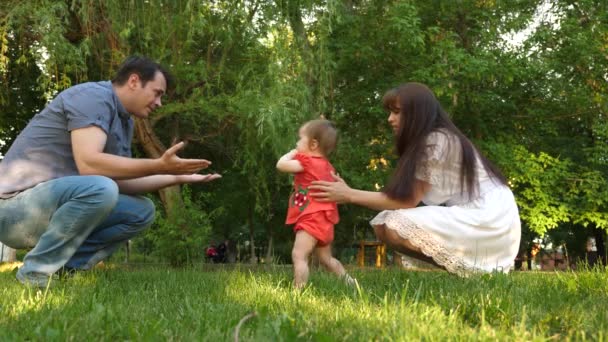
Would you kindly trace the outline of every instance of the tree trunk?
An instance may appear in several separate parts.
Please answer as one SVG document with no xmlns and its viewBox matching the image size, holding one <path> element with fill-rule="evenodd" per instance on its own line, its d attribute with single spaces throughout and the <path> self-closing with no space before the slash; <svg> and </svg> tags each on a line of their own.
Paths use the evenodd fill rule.
<svg viewBox="0 0 608 342">
<path fill-rule="evenodd" d="M 257 263 L 257 259 L 255 251 L 254 226 L 254 206 L 253 204 L 249 206 L 248 224 L 249 228 L 250 248 L 250 263 L 254 264 Z"/>
<path fill-rule="evenodd" d="M 269 237 L 266 255 L 265 260 L 266 263 L 274 263 L 273 256 L 273 242 L 272 229 L 269 229 Z"/>
<path fill-rule="evenodd" d="M 183 201 L 180 186 L 176 185 L 163 188 L 159 190 L 160 197 L 166 216 L 168 223 L 178 231 L 181 239 L 186 239 L 189 235 L 188 228 L 184 221 L 180 220 L 180 209 L 183 208 Z M 135 121 L 136 132 L 135 133 L 138 140 L 148 158 L 159 158 L 164 153 L 166 149 L 152 129 L 150 122 L 146 119 L 136 118 Z M 185 252 L 186 256 L 184 260 L 182 251 L 175 253 L 169 253 L 169 260 L 172 265 L 177 266 L 181 265 L 185 262 L 188 263 L 190 259 L 187 249 Z"/>
<path fill-rule="evenodd" d="M 135 118 L 136 136 L 138 141 L 149 158 L 160 158 L 166 149 L 154 132 L 148 119 Z M 176 185 L 159 190 L 160 198 L 168 218 L 170 218 L 174 216 L 177 209 L 182 207 L 183 201 L 181 194 L 180 187 Z"/>
<path fill-rule="evenodd" d="M 593 235 L 596 241 L 597 252 L 598 258 L 601 264 L 605 265 L 607 264 L 607 260 L 606 248 L 605 239 L 606 231 L 603 229 L 595 227 L 593 230 Z"/>
<path fill-rule="evenodd" d="M 301 4 L 299 0 L 289 0 L 282 3 L 282 9 L 284 14 L 288 20 L 295 39 L 294 39 L 300 52 L 305 64 L 309 67 L 306 68 L 306 83 L 311 86 L 316 83 L 316 76 L 313 71 L 314 57 L 310 41 L 309 42 L 304 22 L 302 17 Z"/>
</svg>

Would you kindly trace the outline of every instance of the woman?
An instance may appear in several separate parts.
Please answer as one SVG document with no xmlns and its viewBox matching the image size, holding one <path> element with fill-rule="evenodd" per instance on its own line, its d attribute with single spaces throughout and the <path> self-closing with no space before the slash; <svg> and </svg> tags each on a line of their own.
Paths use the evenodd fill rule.
<svg viewBox="0 0 608 342">
<path fill-rule="evenodd" d="M 500 171 L 485 158 L 451 121 L 430 89 L 420 83 L 407 83 L 387 92 L 383 99 L 384 108 L 390 113 L 388 119 L 396 137 L 395 144 L 399 159 L 396 169 L 388 185 L 380 192 L 370 192 L 350 188 L 339 176 L 334 176 L 336 182 L 316 181 L 311 188 L 317 192 L 310 194 L 320 201 L 335 201 L 339 203 L 351 203 L 382 211 L 371 222 L 377 237 L 394 249 L 407 255 L 436 264 L 455 274 L 465 276 L 475 272 L 510 271 L 518 250 L 521 235 L 519 214 L 513 195 Z M 418 207 L 421 200 L 426 206 Z"/>
</svg>

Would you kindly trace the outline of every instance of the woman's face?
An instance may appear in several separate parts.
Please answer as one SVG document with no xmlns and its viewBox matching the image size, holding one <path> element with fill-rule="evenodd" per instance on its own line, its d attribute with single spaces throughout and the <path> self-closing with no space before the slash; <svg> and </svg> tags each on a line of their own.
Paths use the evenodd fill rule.
<svg viewBox="0 0 608 342">
<path fill-rule="evenodd" d="M 401 109 L 399 104 L 397 103 L 396 103 L 389 107 L 389 111 L 388 122 L 391 126 L 393 130 L 393 131 L 395 135 L 399 131 L 401 119 Z"/>
</svg>

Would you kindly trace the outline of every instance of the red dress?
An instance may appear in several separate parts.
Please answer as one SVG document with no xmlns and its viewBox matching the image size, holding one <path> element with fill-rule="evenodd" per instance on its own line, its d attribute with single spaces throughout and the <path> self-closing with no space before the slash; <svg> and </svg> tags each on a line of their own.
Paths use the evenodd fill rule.
<svg viewBox="0 0 608 342">
<path fill-rule="evenodd" d="M 293 231 L 304 230 L 318 240 L 319 245 L 323 246 L 332 242 L 334 237 L 334 225 L 340 221 L 336 202 L 318 202 L 309 196 L 309 187 L 312 181 L 321 180 L 330 181 L 334 180 L 330 172 L 335 170 L 329 161 L 323 157 L 313 156 L 297 153 L 293 159 L 300 162 L 304 170 L 294 175 L 294 190 L 289 200 L 289 205 L 286 222 L 287 225 L 295 224 Z"/>
</svg>

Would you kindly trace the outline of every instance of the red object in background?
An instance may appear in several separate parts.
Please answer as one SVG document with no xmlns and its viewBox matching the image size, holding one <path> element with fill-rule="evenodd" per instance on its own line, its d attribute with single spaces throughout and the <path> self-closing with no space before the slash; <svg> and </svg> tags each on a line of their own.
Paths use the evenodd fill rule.
<svg viewBox="0 0 608 342">
<path fill-rule="evenodd" d="M 211 246 L 212 247 L 207 248 L 206 252 L 206 256 L 211 258 L 217 256 L 218 254 L 218 253 L 215 247 Z"/>
</svg>

